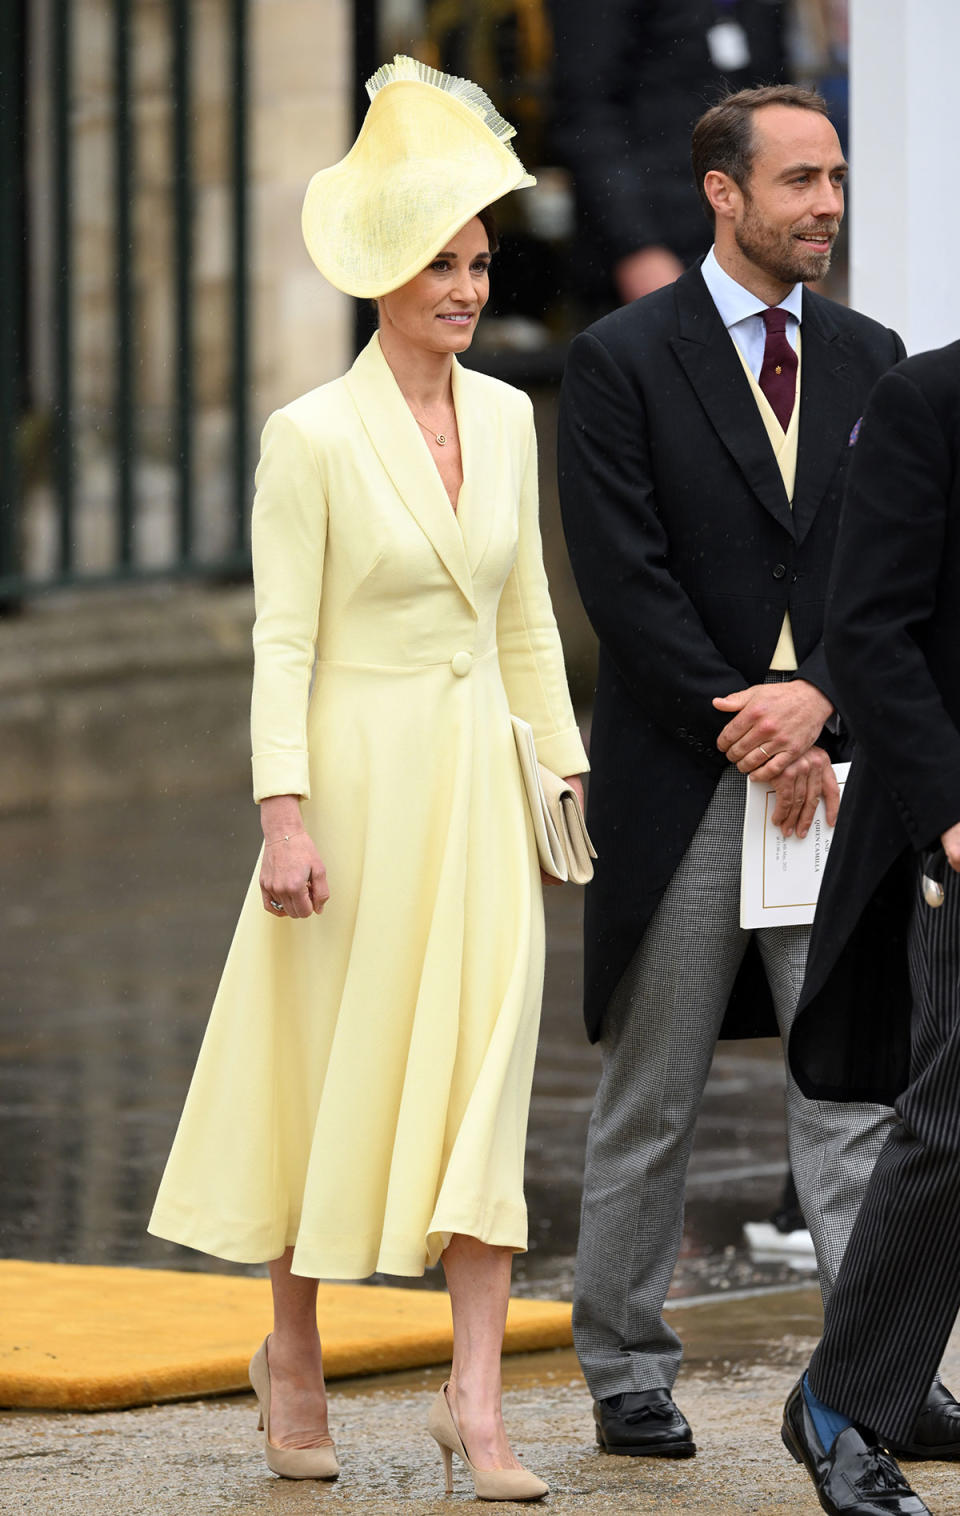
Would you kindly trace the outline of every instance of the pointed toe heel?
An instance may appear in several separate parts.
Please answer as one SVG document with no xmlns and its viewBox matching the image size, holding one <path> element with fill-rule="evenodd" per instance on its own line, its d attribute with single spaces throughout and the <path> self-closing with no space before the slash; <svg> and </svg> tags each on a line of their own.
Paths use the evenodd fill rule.
<svg viewBox="0 0 960 1516">
<path fill-rule="evenodd" d="M 447 1399 L 447 1383 L 443 1384 L 431 1407 L 428 1420 L 428 1430 L 439 1446 L 443 1462 L 447 1494 L 453 1492 L 452 1465 L 454 1452 L 458 1455 L 472 1479 L 477 1498 L 490 1501 L 531 1501 L 540 1499 L 549 1492 L 549 1485 L 524 1469 L 482 1470 L 475 1468 L 468 1456 Z"/>
<path fill-rule="evenodd" d="M 274 1445 L 270 1439 L 270 1373 L 266 1338 L 251 1361 L 249 1367 L 250 1381 L 259 1402 L 258 1431 L 264 1431 L 264 1451 L 266 1463 L 271 1472 L 289 1479 L 336 1480 L 340 1472 L 333 1441 L 329 1438 L 316 1446 L 308 1448 L 285 1448 Z"/>
</svg>

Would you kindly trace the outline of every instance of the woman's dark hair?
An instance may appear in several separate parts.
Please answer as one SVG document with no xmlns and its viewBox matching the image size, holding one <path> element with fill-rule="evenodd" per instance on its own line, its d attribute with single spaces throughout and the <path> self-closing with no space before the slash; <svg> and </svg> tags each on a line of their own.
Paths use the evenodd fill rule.
<svg viewBox="0 0 960 1516">
<path fill-rule="evenodd" d="M 495 254 L 499 248 L 499 241 L 497 223 L 492 209 L 488 206 L 477 212 L 477 217 L 480 221 L 487 235 L 488 249 L 491 255 Z"/>
<path fill-rule="evenodd" d="M 693 130 L 691 155 L 694 180 L 708 219 L 715 221 L 714 213 L 704 189 L 704 178 L 709 171 L 727 173 L 746 194 L 755 152 L 753 121 L 754 112 L 769 105 L 783 105 L 816 112 L 829 118 L 827 103 L 819 93 L 794 85 L 786 84 L 751 88 L 727 95 L 700 117 Z"/>
</svg>

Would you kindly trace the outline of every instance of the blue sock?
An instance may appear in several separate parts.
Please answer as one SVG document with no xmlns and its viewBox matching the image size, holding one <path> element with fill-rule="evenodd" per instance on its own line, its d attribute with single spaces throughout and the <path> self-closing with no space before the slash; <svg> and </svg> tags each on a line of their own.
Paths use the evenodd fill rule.
<svg viewBox="0 0 960 1516">
<path fill-rule="evenodd" d="M 829 1452 L 840 1433 L 852 1424 L 850 1419 L 821 1402 L 810 1388 L 808 1377 L 805 1373 L 802 1383 L 802 1390 L 805 1402 L 810 1413 L 820 1442 L 825 1452 Z"/>
</svg>

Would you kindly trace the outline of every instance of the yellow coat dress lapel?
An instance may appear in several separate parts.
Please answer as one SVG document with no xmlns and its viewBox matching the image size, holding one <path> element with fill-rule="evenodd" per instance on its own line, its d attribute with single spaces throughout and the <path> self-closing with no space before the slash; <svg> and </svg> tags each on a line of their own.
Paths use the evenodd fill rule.
<svg viewBox="0 0 960 1516">
<path fill-rule="evenodd" d="M 384 468 L 400 496 L 476 615 L 472 578 L 462 532 L 424 438 L 405 401 L 380 347 L 377 333 L 357 359 L 344 380 L 363 427 Z M 466 484 L 469 441 L 465 444 L 464 435 L 469 429 L 463 422 L 462 410 L 458 410 L 458 424 L 464 456 L 464 475 Z M 454 384 L 455 405 L 460 385 Z"/>
<path fill-rule="evenodd" d="M 475 579 L 489 547 L 495 530 L 512 531 L 512 524 L 504 519 L 504 511 L 512 508 L 497 482 L 506 442 L 513 440 L 504 436 L 504 413 L 490 406 L 483 379 L 454 360 L 452 373 L 453 393 L 459 431 L 463 471 L 463 482 L 457 514 L 470 572 Z"/>
</svg>

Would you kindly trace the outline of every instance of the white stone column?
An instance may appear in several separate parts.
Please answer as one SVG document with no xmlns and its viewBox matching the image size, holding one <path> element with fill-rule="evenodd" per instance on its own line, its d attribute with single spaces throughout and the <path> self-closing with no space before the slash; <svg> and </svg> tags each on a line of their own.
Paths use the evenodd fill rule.
<svg viewBox="0 0 960 1516">
<path fill-rule="evenodd" d="M 960 199 L 956 191 L 958 63 L 960 56 L 960 3 L 956 0 L 850 0 L 851 48 L 851 305 L 897 329 L 911 353 L 960 339 Z"/>
<path fill-rule="evenodd" d="M 349 0 L 254 0 L 251 10 L 252 114 L 251 208 L 252 248 L 251 287 L 254 303 L 254 408 L 258 425 L 271 409 L 344 372 L 352 358 L 352 303 L 326 283 L 309 259 L 300 230 L 300 209 L 307 182 L 314 172 L 339 160 L 351 142 L 352 87 Z"/>
</svg>

